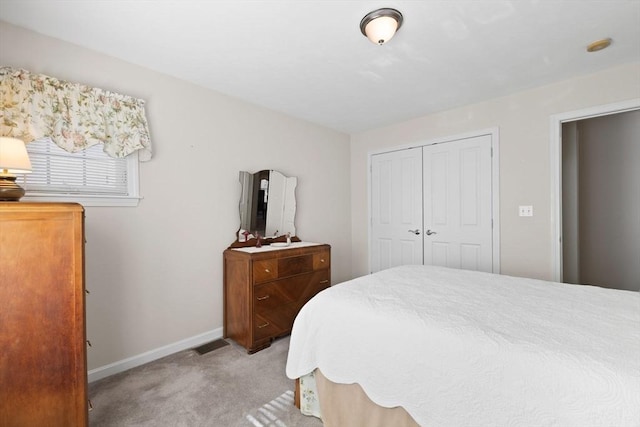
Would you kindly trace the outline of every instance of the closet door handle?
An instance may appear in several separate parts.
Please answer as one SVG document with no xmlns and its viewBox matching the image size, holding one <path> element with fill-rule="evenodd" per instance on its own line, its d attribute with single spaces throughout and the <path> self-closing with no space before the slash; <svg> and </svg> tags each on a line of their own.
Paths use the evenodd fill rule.
<svg viewBox="0 0 640 427">
<path fill-rule="evenodd" d="M 416 230 L 409 230 L 407 231 L 416 235 L 420 235 L 420 230 L 418 229 L 414 229 Z"/>
<path fill-rule="evenodd" d="M 426 235 L 430 236 L 431 235 L 437 234 L 438 233 L 429 229 L 426 231 Z"/>
</svg>

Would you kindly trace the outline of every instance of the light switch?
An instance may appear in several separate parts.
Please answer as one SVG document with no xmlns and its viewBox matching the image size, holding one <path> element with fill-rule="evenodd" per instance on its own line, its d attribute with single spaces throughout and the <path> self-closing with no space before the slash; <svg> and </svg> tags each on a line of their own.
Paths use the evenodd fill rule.
<svg viewBox="0 0 640 427">
<path fill-rule="evenodd" d="M 519 216 L 522 217 L 529 217 L 533 216 L 533 206 L 521 206 L 523 205 L 519 206 Z"/>
</svg>

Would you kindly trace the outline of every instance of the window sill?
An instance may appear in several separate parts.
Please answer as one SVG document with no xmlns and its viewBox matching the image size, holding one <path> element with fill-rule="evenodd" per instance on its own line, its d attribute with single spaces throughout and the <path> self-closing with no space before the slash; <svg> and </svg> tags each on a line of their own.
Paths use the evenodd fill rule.
<svg viewBox="0 0 640 427">
<path fill-rule="evenodd" d="M 137 207 L 142 197 L 128 196 L 115 196 L 85 195 L 78 195 L 66 194 L 62 195 L 46 194 L 30 195 L 28 194 L 21 198 L 21 201 L 30 202 L 73 202 L 82 204 L 83 206 L 94 207 Z"/>
</svg>

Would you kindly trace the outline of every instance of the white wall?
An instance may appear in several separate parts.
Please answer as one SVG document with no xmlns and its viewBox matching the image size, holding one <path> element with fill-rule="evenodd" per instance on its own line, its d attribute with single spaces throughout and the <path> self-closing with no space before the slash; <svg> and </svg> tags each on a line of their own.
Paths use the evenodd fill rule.
<svg viewBox="0 0 640 427">
<path fill-rule="evenodd" d="M 579 198 L 580 268 L 579 273 L 581 282 L 606 287 L 640 291 L 640 110 L 578 121 L 579 143 Z"/>
<path fill-rule="evenodd" d="M 501 273 L 546 279 L 552 278 L 551 241 L 552 234 L 550 185 L 550 116 L 556 114 L 640 97 L 640 63 L 633 63 L 484 102 L 433 114 L 395 125 L 353 135 L 351 141 L 351 172 L 352 256 L 354 276 L 367 273 L 369 260 L 368 241 L 368 221 L 367 164 L 368 152 L 496 127 L 500 129 L 500 173 Z M 518 217 L 518 205 L 534 205 L 534 217 Z"/>
<path fill-rule="evenodd" d="M 276 169 L 288 176 L 298 176 L 296 232 L 304 240 L 330 243 L 333 251 L 332 278 L 334 283 L 351 278 L 350 192 L 349 185 L 349 136 L 279 114 L 102 54 L 0 22 L 0 63 L 145 99 L 154 152 L 153 160 L 141 164 L 141 194 L 145 197 L 136 208 L 86 208 L 86 283 L 91 293 L 87 298 L 87 334 L 93 345 L 88 354 L 89 368 L 94 369 L 208 332 L 221 330 L 223 318 L 222 285 L 222 252 L 232 241 L 239 226 L 240 170 Z"/>
</svg>

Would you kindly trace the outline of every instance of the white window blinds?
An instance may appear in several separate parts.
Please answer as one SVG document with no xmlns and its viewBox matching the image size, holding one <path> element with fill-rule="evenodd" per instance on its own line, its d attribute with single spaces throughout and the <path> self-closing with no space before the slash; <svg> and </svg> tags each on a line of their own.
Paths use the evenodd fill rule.
<svg viewBox="0 0 640 427">
<path fill-rule="evenodd" d="M 101 196 L 136 196 L 130 193 L 129 174 L 126 158 L 113 158 L 104 153 L 102 144 L 98 144 L 76 153 L 70 153 L 60 148 L 48 138 L 44 138 L 27 143 L 27 148 L 33 169 L 32 173 L 24 176 L 23 185 L 28 194 L 50 194 L 54 195 L 73 194 L 91 194 Z"/>
</svg>

